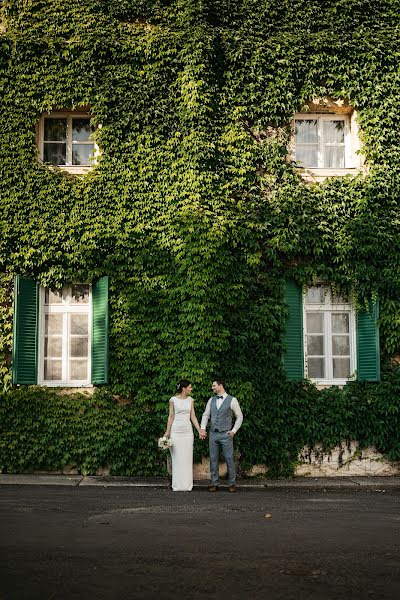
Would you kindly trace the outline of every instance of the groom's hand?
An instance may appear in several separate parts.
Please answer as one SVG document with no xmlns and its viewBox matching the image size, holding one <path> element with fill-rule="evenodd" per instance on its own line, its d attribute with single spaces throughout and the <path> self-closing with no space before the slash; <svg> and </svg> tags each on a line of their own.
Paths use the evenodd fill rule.
<svg viewBox="0 0 400 600">
<path fill-rule="evenodd" d="M 227 432 L 230 437 L 234 437 L 234 436 L 236 432 L 235 432 L 232 430 Z"/>
<path fill-rule="evenodd" d="M 200 430 L 200 434 L 199 436 L 201 440 L 204 440 L 207 436 L 206 430 L 202 429 Z"/>
</svg>

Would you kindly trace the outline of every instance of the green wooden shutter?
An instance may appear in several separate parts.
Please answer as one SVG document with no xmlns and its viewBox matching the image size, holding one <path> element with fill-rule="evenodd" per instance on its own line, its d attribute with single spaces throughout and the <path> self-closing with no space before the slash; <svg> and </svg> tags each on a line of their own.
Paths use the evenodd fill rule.
<svg viewBox="0 0 400 600">
<path fill-rule="evenodd" d="M 379 331 L 377 321 L 379 317 L 379 304 L 377 300 L 375 304 L 371 303 L 368 311 L 362 308 L 357 317 L 357 376 L 359 380 L 370 381 L 380 381 L 380 360 L 379 337 Z"/>
<path fill-rule="evenodd" d="M 39 312 L 39 285 L 32 279 L 16 275 L 14 282 L 14 309 L 13 332 L 13 341 L 12 356 L 13 360 L 12 369 L 12 384 L 37 384 L 38 358 L 38 334 Z"/>
<path fill-rule="evenodd" d="M 108 383 L 108 328 L 109 320 L 108 297 L 109 277 L 105 276 L 93 283 L 92 288 L 92 305 L 93 309 L 92 326 L 92 384 L 103 384 Z"/>
<path fill-rule="evenodd" d="M 304 378 L 304 358 L 303 335 L 303 321 L 302 290 L 292 279 L 285 282 L 285 296 L 288 307 L 289 314 L 286 320 L 284 341 L 286 350 L 283 357 L 286 374 L 289 380 L 300 380 Z"/>
</svg>

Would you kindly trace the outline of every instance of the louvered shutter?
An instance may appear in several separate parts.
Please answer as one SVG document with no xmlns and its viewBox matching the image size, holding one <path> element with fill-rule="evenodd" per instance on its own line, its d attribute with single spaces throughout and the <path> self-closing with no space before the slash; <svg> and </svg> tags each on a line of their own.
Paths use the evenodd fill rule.
<svg viewBox="0 0 400 600">
<path fill-rule="evenodd" d="M 304 358 L 303 335 L 303 321 L 302 290 L 292 279 L 285 282 L 285 297 L 288 307 L 288 314 L 285 325 L 285 334 L 284 338 L 285 352 L 283 357 L 286 374 L 289 380 L 300 380 L 304 378 Z"/>
<path fill-rule="evenodd" d="M 359 380 L 370 381 L 380 381 L 380 360 L 379 337 L 379 331 L 377 321 L 379 317 L 379 304 L 377 300 L 375 304 L 371 302 L 369 310 L 362 309 L 357 316 L 357 376 Z"/>
<path fill-rule="evenodd" d="M 109 318 L 108 297 L 109 279 L 106 275 L 92 284 L 92 307 L 93 311 L 92 322 L 92 384 L 103 384 L 108 383 L 108 332 Z"/>
<path fill-rule="evenodd" d="M 36 281 L 30 278 L 23 277 L 16 275 L 14 282 L 14 317 L 13 324 L 12 373 L 12 380 L 13 384 L 37 384 L 38 358 L 38 334 L 39 312 L 39 296 L 40 288 Z"/>
</svg>

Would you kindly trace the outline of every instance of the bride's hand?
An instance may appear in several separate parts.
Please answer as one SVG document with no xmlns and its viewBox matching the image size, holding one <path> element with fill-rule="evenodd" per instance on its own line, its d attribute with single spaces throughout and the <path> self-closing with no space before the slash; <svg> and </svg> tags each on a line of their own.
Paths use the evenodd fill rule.
<svg viewBox="0 0 400 600">
<path fill-rule="evenodd" d="M 163 437 L 169 438 L 170 436 L 171 435 L 167 432 L 165 432 Z"/>
</svg>

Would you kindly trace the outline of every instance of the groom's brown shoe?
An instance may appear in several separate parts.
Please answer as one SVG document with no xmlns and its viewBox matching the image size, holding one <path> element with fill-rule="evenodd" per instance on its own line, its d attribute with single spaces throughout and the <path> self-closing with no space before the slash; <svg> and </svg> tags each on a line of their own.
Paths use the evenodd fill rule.
<svg viewBox="0 0 400 600">
<path fill-rule="evenodd" d="M 218 486 L 213 485 L 209 485 L 208 487 L 208 491 L 211 492 L 217 492 L 218 490 Z"/>
<path fill-rule="evenodd" d="M 236 485 L 233 484 L 229 486 L 228 491 L 232 493 L 237 492 L 237 488 Z"/>
</svg>

